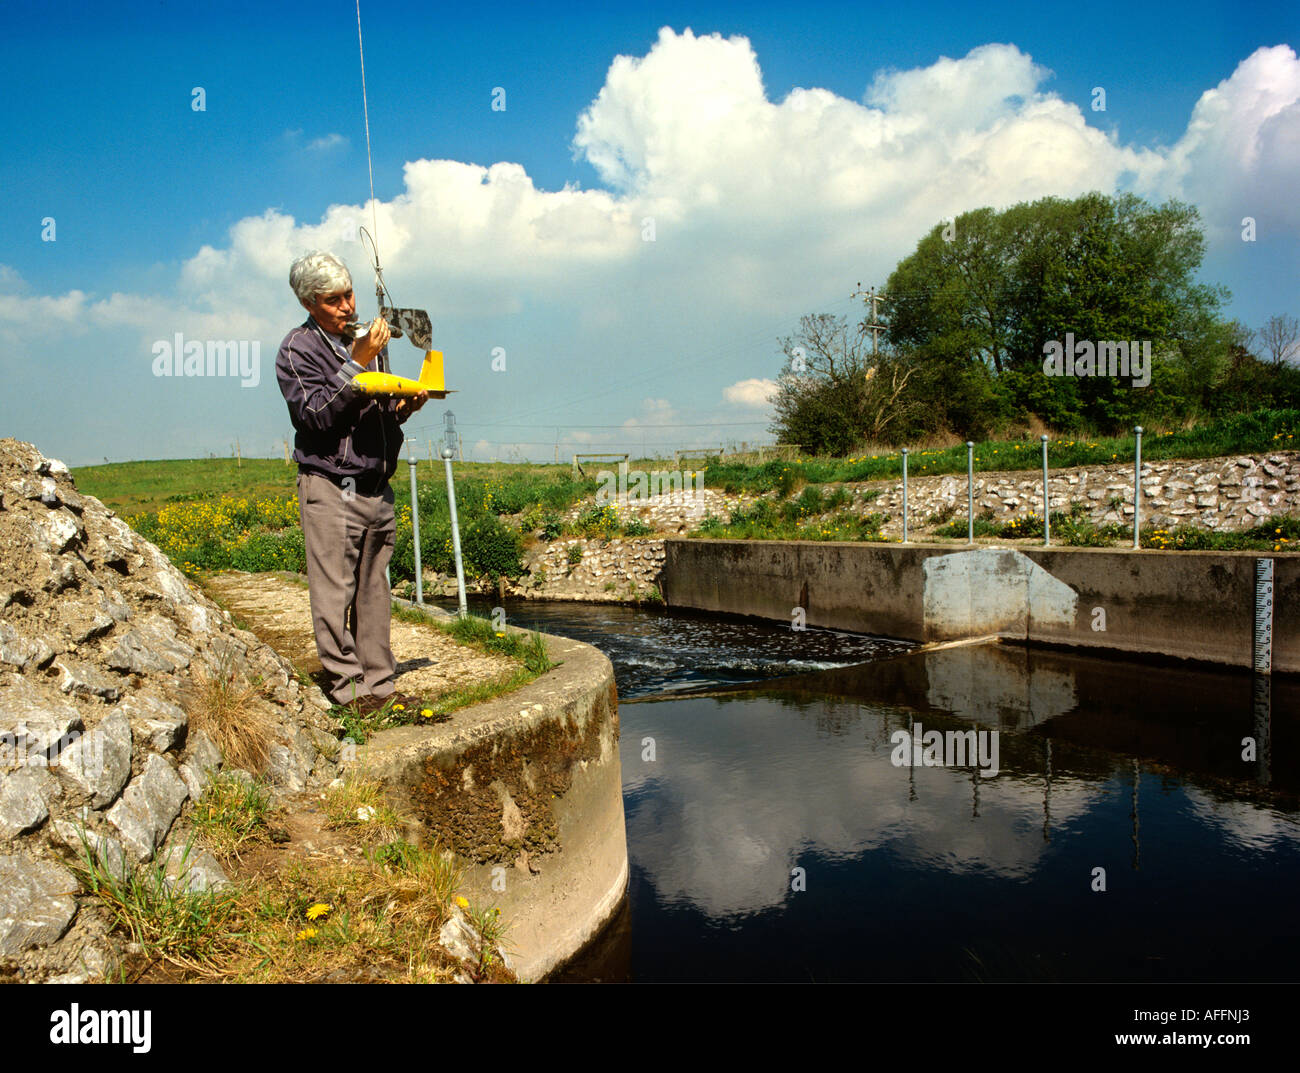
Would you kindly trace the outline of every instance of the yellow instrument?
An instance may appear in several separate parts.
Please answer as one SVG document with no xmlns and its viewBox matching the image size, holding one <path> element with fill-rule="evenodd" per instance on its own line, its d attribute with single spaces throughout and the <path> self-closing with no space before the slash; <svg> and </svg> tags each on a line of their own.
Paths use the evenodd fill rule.
<svg viewBox="0 0 1300 1073">
<path fill-rule="evenodd" d="M 357 374 L 352 381 L 365 394 L 373 396 L 414 396 L 427 391 L 431 398 L 444 399 L 449 393 L 445 386 L 445 377 L 443 355 L 442 351 L 430 350 L 426 352 L 418 380 L 412 380 L 389 373 L 374 371 Z"/>
</svg>

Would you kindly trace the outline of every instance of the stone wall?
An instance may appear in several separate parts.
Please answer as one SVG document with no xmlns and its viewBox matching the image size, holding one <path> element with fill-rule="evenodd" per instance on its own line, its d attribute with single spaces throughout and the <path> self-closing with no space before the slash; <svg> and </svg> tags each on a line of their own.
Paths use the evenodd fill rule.
<svg viewBox="0 0 1300 1073">
<path fill-rule="evenodd" d="M 1142 469 L 1142 524 L 1167 527 L 1187 525 L 1216 530 L 1251 529 L 1273 516 L 1300 515 L 1300 452 L 1280 452 L 1272 454 L 1188 461 L 1144 462 Z M 1076 503 L 1084 508 L 1084 517 L 1097 524 L 1133 522 L 1134 466 L 1131 460 L 1110 465 L 1048 470 L 1051 512 L 1068 511 Z M 1043 511 L 1041 470 L 975 474 L 974 491 L 976 513 L 1003 520 Z M 913 458 L 908 483 L 909 527 L 919 531 L 947 516 L 964 520 L 967 508 L 967 487 L 965 475 L 917 476 Z M 860 509 L 891 514 L 882 531 L 890 537 L 902 536 L 902 481 L 895 481 L 866 483 L 855 487 L 881 492 Z"/>
</svg>

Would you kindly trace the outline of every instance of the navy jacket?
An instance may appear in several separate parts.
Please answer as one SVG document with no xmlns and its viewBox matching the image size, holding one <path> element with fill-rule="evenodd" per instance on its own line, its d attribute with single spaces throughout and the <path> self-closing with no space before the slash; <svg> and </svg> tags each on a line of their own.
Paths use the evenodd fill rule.
<svg viewBox="0 0 1300 1073">
<path fill-rule="evenodd" d="M 338 483 L 352 477 L 360 494 L 377 494 L 396 471 L 403 437 L 395 410 L 397 399 L 368 397 L 353 384 L 353 377 L 364 370 L 349 357 L 353 345 L 343 337 L 329 335 L 311 317 L 285 337 L 276 358 L 276 376 L 296 432 L 293 457 L 301 472 L 319 473 Z"/>
</svg>

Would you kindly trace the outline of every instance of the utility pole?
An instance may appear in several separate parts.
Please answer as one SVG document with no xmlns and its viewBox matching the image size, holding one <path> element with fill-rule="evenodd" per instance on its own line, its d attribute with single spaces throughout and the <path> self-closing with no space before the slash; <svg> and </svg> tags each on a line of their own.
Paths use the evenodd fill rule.
<svg viewBox="0 0 1300 1073">
<path fill-rule="evenodd" d="M 887 327 L 879 322 L 878 302 L 887 301 L 883 294 L 877 293 L 874 286 L 868 291 L 857 290 L 852 297 L 863 297 L 865 301 L 869 301 L 871 306 L 870 322 L 862 325 L 863 330 L 871 330 L 873 339 L 872 354 L 875 358 L 878 353 L 878 336 Z"/>
<path fill-rule="evenodd" d="M 236 448 L 237 468 L 242 468 L 242 457 L 239 440 L 237 437 L 235 448 Z"/>
</svg>

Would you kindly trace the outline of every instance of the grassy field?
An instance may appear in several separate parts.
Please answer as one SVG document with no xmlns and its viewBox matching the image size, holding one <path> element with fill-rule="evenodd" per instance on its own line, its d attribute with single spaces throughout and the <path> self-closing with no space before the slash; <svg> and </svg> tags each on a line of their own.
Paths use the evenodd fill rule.
<svg viewBox="0 0 1300 1073">
<path fill-rule="evenodd" d="M 72 473 L 80 491 L 95 496 L 124 517 L 142 513 L 154 513 L 167 504 L 227 496 L 251 499 L 295 495 L 297 466 L 271 459 L 245 459 L 239 466 L 234 459 L 163 460 L 115 463 L 73 468 Z M 500 463 L 458 463 L 454 464 L 457 481 L 464 479 L 497 482 L 525 473 L 534 478 L 551 479 L 571 475 L 571 465 Z M 440 459 L 433 468 L 426 457 L 418 461 L 417 476 L 422 493 L 426 485 L 445 488 L 444 467 Z M 398 496 L 409 489 L 409 468 L 403 461 L 391 482 Z M 635 465 L 665 465 L 647 461 Z"/>
<path fill-rule="evenodd" d="M 275 459 L 204 459 L 105 464 L 73 470 L 79 487 L 119 512 L 188 574 L 230 568 L 249 571 L 302 569 L 303 551 L 296 496 L 296 467 Z M 615 462 L 588 462 L 584 476 L 574 480 L 570 464 L 457 463 L 455 468 L 461 535 L 468 570 L 476 577 L 520 576 L 523 553 L 531 542 L 567 536 L 635 537 L 650 534 L 636 519 L 621 518 L 609 507 L 590 506 L 577 520 L 563 518 L 570 507 L 599 490 L 598 473 Z M 902 469 L 898 450 L 867 448 L 844 459 L 795 458 L 750 464 L 729 457 L 703 466 L 705 486 L 729 493 L 773 494 L 781 503 L 764 501 L 733 517 L 730 524 L 709 517 L 695 535 L 766 539 L 879 539 L 883 517 L 856 518 L 837 513 L 847 500 L 846 482 L 897 479 Z M 1143 460 L 1195 459 L 1300 449 L 1300 410 L 1242 414 L 1187 429 L 1152 430 L 1143 440 Z M 447 573 L 453 569 L 444 464 L 425 458 L 417 463 L 422 561 L 426 568 Z M 1048 444 L 1048 464 L 1055 469 L 1132 461 L 1135 443 L 1131 437 L 1113 439 L 1051 438 Z M 1274 532 L 1245 534 L 1149 533 L 1144 547 L 1283 546 L 1296 538 L 1288 524 Z M 1041 464 L 1041 444 L 1035 440 L 999 440 L 975 445 L 975 471 L 1036 470 Z M 398 531 L 391 569 L 395 582 L 414 577 L 414 553 L 408 467 L 400 464 L 393 480 Z M 913 477 L 966 472 L 966 447 L 957 445 L 913 451 L 908 469 Z M 1075 534 L 1072 542 L 1103 545 L 1120 538 L 1106 530 L 1063 519 L 1060 535 Z M 631 459 L 632 471 L 664 470 L 672 464 L 662 459 Z M 997 535 L 1009 538 L 1030 532 L 1035 523 L 1026 517 Z"/>
</svg>

